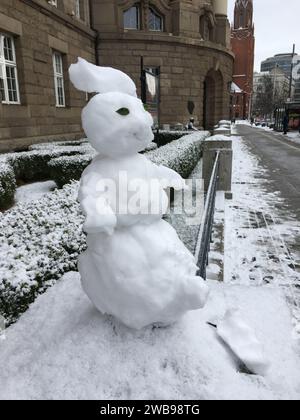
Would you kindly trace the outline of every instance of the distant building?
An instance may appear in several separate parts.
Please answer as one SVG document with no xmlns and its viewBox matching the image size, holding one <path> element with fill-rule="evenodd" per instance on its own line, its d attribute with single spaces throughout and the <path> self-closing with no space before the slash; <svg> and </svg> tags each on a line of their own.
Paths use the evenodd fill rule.
<svg viewBox="0 0 300 420">
<path fill-rule="evenodd" d="M 261 93 L 263 88 L 264 88 L 263 83 L 264 77 L 267 76 L 271 78 L 273 89 L 273 98 L 269 98 L 269 100 L 274 102 L 274 106 L 276 105 L 275 102 L 279 100 L 283 104 L 288 99 L 289 91 L 290 80 L 285 73 L 285 72 L 278 67 L 274 67 L 271 71 L 260 72 L 260 73 L 255 72 L 253 80 L 253 101 L 254 105 L 258 94 Z M 268 95 L 268 92 L 265 94 Z"/>
<path fill-rule="evenodd" d="M 277 67 L 282 70 L 290 80 L 292 67 L 293 53 L 285 53 L 283 54 L 278 54 L 272 57 L 268 58 L 261 63 L 261 72 L 269 72 Z M 293 88 L 292 93 L 292 100 L 296 102 L 300 102 L 300 74 L 299 79 L 293 80 L 292 85 Z M 294 66 L 296 66 L 298 62 L 300 62 L 299 56 L 296 53 L 294 60 Z"/>
<path fill-rule="evenodd" d="M 231 41 L 232 49 L 235 55 L 235 61 L 233 75 L 233 81 L 239 88 L 242 92 L 235 96 L 234 100 L 236 100 L 233 117 L 238 118 L 249 118 L 251 111 L 251 103 L 253 88 L 254 53 L 255 43 L 253 17 L 253 4 L 252 0 L 236 0 L 234 15 L 234 23 L 231 32 Z"/>
</svg>

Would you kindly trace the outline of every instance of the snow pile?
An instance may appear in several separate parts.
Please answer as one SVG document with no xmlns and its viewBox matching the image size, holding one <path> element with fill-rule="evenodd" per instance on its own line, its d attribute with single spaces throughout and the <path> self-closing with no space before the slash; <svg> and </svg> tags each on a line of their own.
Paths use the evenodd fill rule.
<svg viewBox="0 0 300 420">
<path fill-rule="evenodd" d="M 15 196 L 15 200 L 17 203 L 22 202 L 27 202 L 34 201 L 39 199 L 47 193 L 53 191 L 53 190 L 58 187 L 54 181 L 47 181 L 43 182 L 38 182 L 21 186 L 17 188 Z"/>
<path fill-rule="evenodd" d="M 0 394 L 2 399 L 191 399 L 199 400 L 206 399 L 258 400 L 300 399 L 299 361 L 292 348 L 290 315 L 281 292 L 272 288 L 249 288 L 241 286 L 231 286 L 210 282 L 212 292 L 206 307 L 202 310 L 187 313 L 181 321 L 169 328 L 148 328 L 138 331 L 129 329 L 107 316 L 102 316 L 92 305 L 81 289 L 79 275 L 70 273 L 38 299 L 20 320 L 6 331 L 6 340 L 0 343 L 0 358 L 6 362 L 2 364 L 0 375 Z M 215 329 L 205 323 L 222 317 L 231 306 L 238 307 L 241 315 L 255 332 L 272 364 L 265 378 L 239 373 L 239 365 L 225 346 L 218 340 Z"/>
<path fill-rule="evenodd" d="M 217 329 L 218 334 L 223 341 L 225 342 L 238 358 L 242 362 L 243 362 L 250 372 L 260 375 L 266 375 L 269 365 L 265 355 L 261 344 L 258 340 L 254 331 L 242 320 L 238 310 L 229 309 L 222 320 L 218 322 Z"/>
<path fill-rule="evenodd" d="M 154 138 L 152 130 L 153 120 L 140 100 L 128 94 L 130 88 L 125 83 L 127 76 L 115 71 L 95 66 L 80 59 L 78 63 L 70 67 L 70 79 L 77 88 L 84 91 L 106 92 L 93 97 L 82 112 L 82 125 L 88 139 L 98 154 L 82 174 L 79 193 L 79 200 L 85 217 L 84 230 L 87 234 L 87 250 L 80 256 L 79 265 L 83 289 L 100 313 L 113 315 L 127 326 L 139 329 L 151 324 L 158 324 L 168 325 L 176 321 L 187 311 L 202 308 L 207 300 L 208 288 L 201 278 L 196 276 L 198 268 L 194 257 L 180 240 L 174 228 L 161 219 L 168 209 L 168 197 L 165 190 L 171 188 L 182 190 L 186 188 L 185 181 L 178 173 L 166 166 L 156 165 L 140 153 Z"/>
</svg>

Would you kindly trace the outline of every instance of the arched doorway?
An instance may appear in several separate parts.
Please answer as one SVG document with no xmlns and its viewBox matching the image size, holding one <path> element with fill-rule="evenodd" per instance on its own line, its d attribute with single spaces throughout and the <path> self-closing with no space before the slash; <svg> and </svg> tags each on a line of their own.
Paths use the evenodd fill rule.
<svg viewBox="0 0 300 420">
<path fill-rule="evenodd" d="M 204 129 L 209 130 L 213 129 L 214 125 L 223 118 L 223 102 L 224 88 L 223 79 L 222 75 L 220 71 L 210 70 L 204 80 L 203 87 L 203 125 Z"/>
</svg>

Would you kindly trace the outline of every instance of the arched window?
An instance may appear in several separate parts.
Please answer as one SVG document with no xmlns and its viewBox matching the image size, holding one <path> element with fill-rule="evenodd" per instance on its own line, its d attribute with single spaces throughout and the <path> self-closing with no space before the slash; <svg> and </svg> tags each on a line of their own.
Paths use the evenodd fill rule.
<svg viewBox="0 0 300 420">
<path fill-rule="evenodd" d="M 240 13 L 239 27 L 242 28 L 246 27 L 245 26 L 245 14 L 243 10 Z"/>
<path fill-rule="evenodd" d="M 151 7 L 150 6 L 148 13 L 148 29 L 151 31 L 163 31 L 164 29 L 164 20 L 162 16 Z"/>
<path fill-rule="evenodd" d="M 137 4 L 124 12 L 123 15 L 124 29 L 127 29 L 136 30 L 140 29 L 140 6 Z"/>
</svg>

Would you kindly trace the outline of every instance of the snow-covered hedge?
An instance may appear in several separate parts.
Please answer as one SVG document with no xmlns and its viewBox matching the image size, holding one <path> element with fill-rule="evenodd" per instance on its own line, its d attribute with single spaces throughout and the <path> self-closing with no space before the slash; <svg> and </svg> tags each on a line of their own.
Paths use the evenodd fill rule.
<svg viewBox="0 0 300 420">
<path fill-rule="evenodd" d="M 188 132 L 177 132 L 181 134 L 179 139 L 155 149 L 153 143 L 143 152 L 155 163 L 162 164 L 175 170 L 186 178 L 192 171 L 199 160 L 202 152 L 202 143 L 205 138 L 209 136 L 209 132 L 199 131 L 192 134 L 186 134 Z M 49 163 L 50 171 L 50 178 L 54 180 L 60 188 L 73 180 L 79 180 L 84 169 L 88 166 L 95 155 L 95 153 L 90 152 L 85 155 L 69 156 L 64 156 L 57 158 L 51 159 Z M 165 132 L 168 134 L 171 132 Z"/>
<path fill-rule="evenodd" d="M 34 150 L 27 152 L 23 152 L 10 154 L 7 160 L 13 168 L 16 179 L 20 179 L 26 182 L 30 182 L 49 179 L 50 173 L 48 163 L 51 159 L 63 156 L 71 156 L 86 153 L 86 148 L 81 146 L 71 146 L 69 147 L 61 147 L 52 149 L 38 150 Z"/>
<path fill-rule="evenodd" d="M 52 159 L 48 165 L 50 173 L 50 178 L 55 181 L 59 188 L 72 181 L 80 179 L 83 171 L 89 165 L 93 158 L 94 154 L 89 154 L 81 156 L 64 156 Z"/>
<path fill-rule="evenodd" d="M 161 164 L 165 166 L 169 167 L 179 173 L 182 177 L 187 178 L 194 169 L 202 154 L 202 148 L 203 142 L 211 133 L 204 131 L 199 131 L 184 136 L 154 151 L 148 153 L 147 156 L 150 160 L 157 164 Z"/>
<path fill-rule="evenodd" d="M 13 204 L 17 180 L 21 180 L 25 182 L 31 182 L 49 179 L 51 178 L 51 172 L 48 164 L 52 159 L 64 156 L 86 155 L 93 152 L 91 145 L 81 142 L 62 142 L 59 144 L 47 144 L 31 146 L 32 150 L 25 152 L 11 153 L 1 155 L 0 164 L 0 209 L 5 209 Z"/>
<path fill-rule="evenodd" d="M 20 314 L 24 312 L 37 295 L 43 292 L 66 272 L 77 269 L 77 262 L 78 256 L 85 247 L 85 236 L 82 231 L 83 216 L 81 214 L 77 198 L 78 183 L 68 184 L 64 189 L 55 191 L 36 201 L 17 205 L 11 210 L 0 214 L 0 313 L 6 318 L 9 323 L 14 322 Z"/>
<path fill-rule="evenodd" d="M 5 161 L 0 161 L 0 208 L 5 209 L 9 207 L 13 204 L 16 187 L 16 181 L 15 177 L 14 172 L 11 166 Z"/>
<path fill-rule="evenodd" d="M 154 141 L 158 146 L 159 147 L 163 146 L 173 141 L 178 139 L 183 136 L 187 134 L 187 131 L 167 131 L 161 130 L 157 133 L 156 131 Z"/>
<path fill-rule="evenodd" d="M 59 147 L 79 146 L 84 145 L 88 143 L 88 139 L 84 138 L 80 140 L 67 141 L 51 142 L 34 144 L 30 146 L 29 145 L 29 150 L 44 150 L 48 149 L 53 150 L 58 148 Z"/>
<path fill-rule="evenodd" d="M 47 194 L 42 198 L 32 202 L 20 203 L 10 210 L 4 213 L 0 213 L 0 313 L 7 319 L 8 323 L 14 322 L 28 307 L 30 303 L 34 301 L 38 294 L 42 293 L 66 272 L 77 269 L 77 262 L 78 256 L 86 247 L 85 235 L 82 231 L 83 218 L 77 200 L 78 182 L 72 182 L 61 189 Z M 163 164 L 176 170 L 184 176 L 188 176 L 200 158 L 203 140 L 208 136 L 209 132 L 198 132 L 182 138 L 158 149 L 147 153 L 148 157 L 157 164 Z M 85 155 L 54 159 L 79 161 L 86 164 L 92 156 Z M 70 171 L 69 166 L 65 171 Z"/>
</svg>

